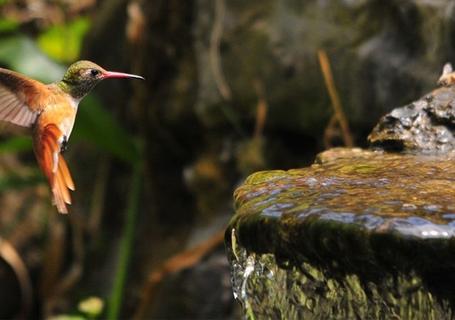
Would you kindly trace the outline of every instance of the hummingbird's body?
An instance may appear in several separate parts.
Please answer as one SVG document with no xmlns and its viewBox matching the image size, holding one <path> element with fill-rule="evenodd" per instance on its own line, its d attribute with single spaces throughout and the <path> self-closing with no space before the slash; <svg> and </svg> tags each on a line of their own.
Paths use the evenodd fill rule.
<svg viewBox="0 0 455 320">
<path fill-rule="evenodd" d="M 49 92 L 47 97 L 43 97 L 42 103 L 45 105 L 38 119 L 38 124 L 37 128 L 43 128 L 50 123 L 58 124 L 58 127 L 65 136 L 69 138 L 73 128 L 78 107 L 79 101 L 64 93 L 57 84 L 51 84 L 47 86 Z"/>
<path fill-rule="evenodd" d="M 107 71 L 90 61 L 79 61 L 70 66 L 61 81 L 47 85 L 10 70 L 0 68 L 0 119 L 20 126 L 31 127 L 33 131 L 33 145 L 38 164 L 47 178 L 53 194 L 55 205 L 60 213 L 68 213 L 66 204 L 71 204 L 70 190 L 75 190 L 74 183 L 65 161 L 61 154 L 71 134 L 75 120 L 79 103 L 86 94 L 100 81 L 107 78 L 144 78 L 134 75 Z"/>
</svg>

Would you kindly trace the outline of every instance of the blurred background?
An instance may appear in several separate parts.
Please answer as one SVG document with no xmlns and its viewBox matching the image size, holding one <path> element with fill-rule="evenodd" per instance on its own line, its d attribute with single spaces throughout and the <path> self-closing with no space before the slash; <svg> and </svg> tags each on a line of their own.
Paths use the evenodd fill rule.
<svg viewBox="0 0 455 320">
<path fill-rule="evenodd" d="M 455 61 L 455 0 L 425 0 L 248 0 L 0 0 L 0 65 L 46 82 L 59 80 L 69 64 L 79 59 L 89 59 L 108 69 L 143 75 L 147 81 L 112 80 L 101 83 L 81 104 L 66 158 L 77 186 L 69 216 L 59 215 L 51 204 L 49 189 L 35 162 L 30 137 L 6 124 L 0 134 L 0 317 L 77 319 L 124 318 L 147 319 L 239 319 L 241 312 L 231 292 L 229 269 L 223 246 L 224 229 L 233 213 L 231 192 L 247 175 L 257 170 L 294 168 L 310 165 L 316 153 L 333 146 L 366 146 L 366 137 L 381 115 L 422 95 L 433 88 L 446 61 Z"/>
</svg>

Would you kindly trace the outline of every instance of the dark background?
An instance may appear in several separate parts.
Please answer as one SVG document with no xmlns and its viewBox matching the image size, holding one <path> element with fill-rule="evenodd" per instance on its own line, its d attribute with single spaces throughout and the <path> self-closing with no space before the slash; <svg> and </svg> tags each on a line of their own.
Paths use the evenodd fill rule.
<svg viewBox="0 0 455 320">
<path fill-rule="evenodd" d="M 111 80 L 101 83 L 81 105 L 66 156 L 77 186 L 69 216 L 58 215 L 51 203 L 48 187 L 38 170 L 27 133 L 7 125 L 2 127 L 0 139 L 0 257 L 0 281 L 1 319 L 21 315 L 38 318 L 53 316 L 89 318 L 239 318 L 240 310 L 232 296 L 228 263 L 224 255 L 223 238 L 224 228 L 234 210 L 231 203 L 233 189 L 249 174 L 257 170 L 294 168 L 309 165 L 317 153 L 331 146 L 348 144 L 346 133 L 356 146 L 366 146 L 366 137 L 381 115 L 422 95 L 434 87 L 445 62 L 454 60 L 454 1 L 405 1 L 355 0 L 349 1 L 245 0 L 123 0 L 85 1 L 1 0 L 0 5 L 0 64 L 46 82 L 59 80 L 68 65 L 79 59 L 89 59 L 110 70 L 141 74 L 147 81 Z M 340 119 L 335 117 L 317 52 L 326 52 L 333 74 L 333 84 L 339 96 L 349 127 L 347 132 L 340 129 Z"/>
</svg>

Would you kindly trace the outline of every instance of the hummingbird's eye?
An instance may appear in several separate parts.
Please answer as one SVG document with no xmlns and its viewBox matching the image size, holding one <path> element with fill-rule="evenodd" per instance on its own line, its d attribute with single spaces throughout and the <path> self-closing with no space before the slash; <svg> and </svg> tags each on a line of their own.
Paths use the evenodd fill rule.
<svg viewBox="0 0 455 320">
<path fill-rule="evenodd" d="M 100 72 L 99 70 L 95 69 L 91 69 L 90 72 L 91 76 L 94 77 L 98 76 Z"/>
</svg>

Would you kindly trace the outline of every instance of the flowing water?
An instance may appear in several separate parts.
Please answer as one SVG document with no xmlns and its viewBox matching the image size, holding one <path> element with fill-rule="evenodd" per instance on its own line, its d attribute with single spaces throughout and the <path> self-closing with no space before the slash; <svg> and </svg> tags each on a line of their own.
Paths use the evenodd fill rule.
<svg viewBox="0 0 455 320">
<path fill-rule="evenodd" d="M 319 319 L 449 319 L 453 317 L 452 305 L 455 295 L 451 285 L 455 272 L 455 206 L 453 202 L 455 194 L 455 163 L 452 155 L 430 155 L 394 154 L 356 149 L 334 149 L 321 154 L 315 164 L 308 168 L 286 171 L 270 171 L 253 174 L 235 192 L 236 213 L 226 233 L 226 240 L 231 266 L 234 295 L 242 304 L 247 318 Z"/>
</svg>

